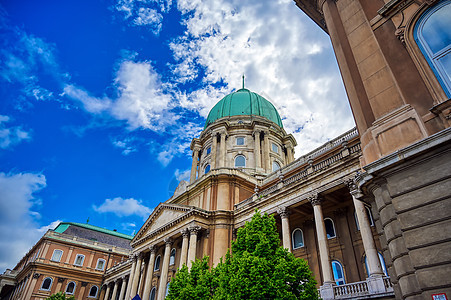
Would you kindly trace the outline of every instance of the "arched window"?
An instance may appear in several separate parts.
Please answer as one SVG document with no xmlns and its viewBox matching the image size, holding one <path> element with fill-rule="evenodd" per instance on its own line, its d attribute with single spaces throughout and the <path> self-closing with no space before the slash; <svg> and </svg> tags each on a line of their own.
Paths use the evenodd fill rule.
<svg viewBox="0 0 451 300">
<path fill-rule="evenodd" d="M 211 147 L 208 147 L 206 151 L 206 155 L 209 155 L 211 152 Z"/>
<path fill-rule="evenodd" d="M 241 155 L 238 155 L 235 159 L 235 167 L 245 167 L 246 165 L 246 160 L 245 156 Z"/>
<path fill-rule="evenodd" d="M 173 248 L 170 253 L 169 264 L 170 265 L 174 265 L 175 263 L 176 250 L 177 249 Z"/>
<path fill-rule="evenodd" d="M 51 260 L 57 262 L 59 262 L 61 259 L 63 252 L 62 250 L 55 249 L 52 255 L 52 256 Z"/>
<path fill-rule="evenodd" d="M 98 287 L 96 286 L 92 286 L 89 292 L 89 297 L 91 298 L 95 298 L 97 297 Z"/>
<path fill-rule="evenodd" d="M 345 281 L 343 269 L 342 265 L 338 261 L 334 260 L 332 262 L 332 267 L 334 279 L 337 285 L 342 285 L 346 283 Z"/>
<path fill-rule="evenodd" d="M 370 223 L 370 226 L 374 226 L 374 222 L 371 211 L 369 207 L 365 206 L 368 219 Z M 359 224 L 356 212 L 354 212 L 354 214 L 357 230 L 360 230 Z"/>
<path fill-rule="evenodd" d="M 415 40 L 436 76 L 448 97 L 451 97 L 451 19 L 451 0 L 441 2 L 424 13 L 416 24 L 414 31 Z"/>
<path fill-rule="evenodd" d="M 69 294 L 74 294 L 76 285 L 75 282 L 69 282 L 66 288 L 66 292 L 64 293 Z"/>
<path fill-rule="evenodd" d="M 207 174 L 210 170 L 210 165 L 209 164 L 205 167 L 204 174 Z"/>
<path fill-rule="evenodd" d="M 385 263 L 384 259 L 381 253 L 378 252 L 378 255 L 379 259 L 382 269 L 382 270 L 387 277 L 388 275 L 388 274 Z M 367 262 L 367 258 L 365 255 L 364 263 L 365 261 L 365 265 L 367 276 L 369 273 L 369 271 Z"/>
<path fill-rule="evenodd" d="M 292 243 L 293 249 L 296 249 L 304 246 L 303 233 L 301 229 L 297 228 L 292 233 Z"/>
<path fill-rule="evenodd" d="M 105 265 L 105 260 L 103 259 L 98 259 L 96 267 L 96 270 L 103 270 Z"/>
<path fill-rule="evenodd" d="M 278 162 L 274 161 L 273 160 L 272 167 L 272 171 L 276 171 L 280 169 L 280 164 Z"/>
<path fill-rule="evenodd" d="M 336 237 L 336 233 L 333 221 L 329 218 L 325 218 L 324 221 L 327 237 L 329 239 L 334 238 Z"/>
<path fill-rule="evenodd" d="M 160 261 L 161 257 L 162 256 L 158 255 L 155 260 L 154 271 L 156 271 L 160 269 Z"/>
<path fill-rule="evenodd" d="M 43 281 L 40 289 L 43 290 L 47 290 L 47 291 L 51 289 L 52 283 L 53 282 L 52 278 L 48 277 L 43 280 Z"/>
<path fill-rule="evenodd" d="M 155 300 L 156 294 L 156 289 L 157 288 L 153 287 L 150 293 L 150 295 L 149 300 Z"/>
</svg>

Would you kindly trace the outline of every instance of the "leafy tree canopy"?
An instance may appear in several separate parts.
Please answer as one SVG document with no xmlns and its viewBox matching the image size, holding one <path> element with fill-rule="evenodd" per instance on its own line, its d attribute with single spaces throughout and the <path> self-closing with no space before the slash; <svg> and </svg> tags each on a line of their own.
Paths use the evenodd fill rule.
<svg viewBox="0 0 451 300">
<path fill-rule="evenodd" d="M 45 299 L 48 300 L 75 300 L 74 296 L 71 296 L 67 298 L 66 297 L 65 293 L 61 292 L 57 292 L 59 293 L 56 293 Z"/>
<path fill-rule="evenodd" d="M 238 230 L 236 241 L 232 242 L 232 255 L 229 251 L 224 259 L 216 267 L 209 270 L 207 256 L 193 263 L 191 270 L 184 266 L 177 273 L 170 285 L 167 299 L 226 299 L 230 300 L 251 299 L 319 299 L 314 279 L 306 261 L 295 257 L 280 245 L 280 241 L 276 226 L 274 217 L 256 212 L 250 222 L 246 223 L 244 227 Z"/>
</svg>

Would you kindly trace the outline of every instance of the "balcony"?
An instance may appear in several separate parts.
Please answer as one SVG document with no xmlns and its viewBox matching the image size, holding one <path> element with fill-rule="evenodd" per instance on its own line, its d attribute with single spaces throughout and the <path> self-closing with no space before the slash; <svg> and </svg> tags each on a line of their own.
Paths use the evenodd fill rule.
<svg viewBox="0 0 451 300">
<path fill-rule="evenodd" d="M 336 286 L 338 285 L 328 285 L 326 284 L 322 286 L 319 291 L 321 296 L 323 300 L 336 299 L 383 299 L 394 298 L 394 294 L 393 287 L 390 281 L 389 277 L 374 277 L 372 278 L 368 278 L 364 281 L 357 282 Z"/>
</svg>

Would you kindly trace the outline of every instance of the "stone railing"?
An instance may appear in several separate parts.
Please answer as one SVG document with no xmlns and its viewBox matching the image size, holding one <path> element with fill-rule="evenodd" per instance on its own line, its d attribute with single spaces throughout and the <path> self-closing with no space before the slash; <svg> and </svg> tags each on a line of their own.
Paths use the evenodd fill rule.
<svg viewBox="0 0 451 300">
<path fill-rule="evenodd" d="M 324 300 L 337 299 L 359 299 L 374 298 L 393 297 L 394 295 L 393 287 L 389 277 L 375 277 L 373 278 L 368 278 L 364 281 L 357 282 L 336 286 L 338 285 L 323 285 L 320 289 L 321 298 Z"/>
</svg>

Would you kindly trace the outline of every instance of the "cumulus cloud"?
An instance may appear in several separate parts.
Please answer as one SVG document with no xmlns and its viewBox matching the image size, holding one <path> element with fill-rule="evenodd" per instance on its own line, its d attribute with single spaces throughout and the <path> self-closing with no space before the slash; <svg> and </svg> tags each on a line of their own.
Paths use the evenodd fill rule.
<svg viewBox="0 0 451 300">
<path fill-rule="evenodd" d="M 185 171 L 181 171 L 178 169 L 177 168 L 174 174 L 177 181 L 183 181 L 181 180 L 189 181 L 190 177 L 190 169 L 184 170 Z"/>
<path fill-rule="evenodd" d="M 6 149 L 10 148 L 19 143 L 23 141 L 30 140 L 31 138 L 30 132 L 24 130 L 19 126 L 15 126 L 7 127 L 5 124 L 10 121 L 9 117 L 4 115 L 0 115 L 0 149 Z"/>
<path fill-rule="evenodd" d="M 162 29 L 163 16 L 162 13 L 167 13 L 170 9 L 172 3 L 171 1 L 157 0 L 120 0 L 115 3 L 114 9 L 122 14 L 125 20 L 132 20 L 128 24 L 131 26 L 143 26 L 149 29 L 153 34 L 158 35 Z"/>
<path fill-rule="evenodd" d="M 47 230 L 55 227 L 60 221 L 56 221 L 46 226 L 39 226 L 35 219 L 41 216 L 35 209 L 42 201 L 35 195 L 40 191 L 46 187 L 46 179 L 44 175 L 39 173 L 6 173 L 0 172 L 0 272 L 7 268 L 13 268 L 22 257 L 39 239 Z"/>
<path fill-rule="evenodd" d="M 124 199 L 121 197 L 117 197 L 112 199 L 106 199 L 104 203 L 99 206 L 93 205 L 94 210 L 99 213 L 113 213 L 119 217 L 126 217 L 130 216 L 135 215 L 139 216 L 145 219 L 151 214 L 153 210 L 143 205 L 141 200 L 137 200 L 133 198 Z"/>
<path fill-rule="evenodd" d="M 130 154 L 131 153 L 138 151 L 136 147 L 133 145 L 134 141 L 134 139 L 130 137 L 127 137 L 127 138 L 120 140 L 122 139 L 114 139 L 112 142 L 114 146 L 122 150 L 122 155 L 126 156 Z"/>
</svg>

